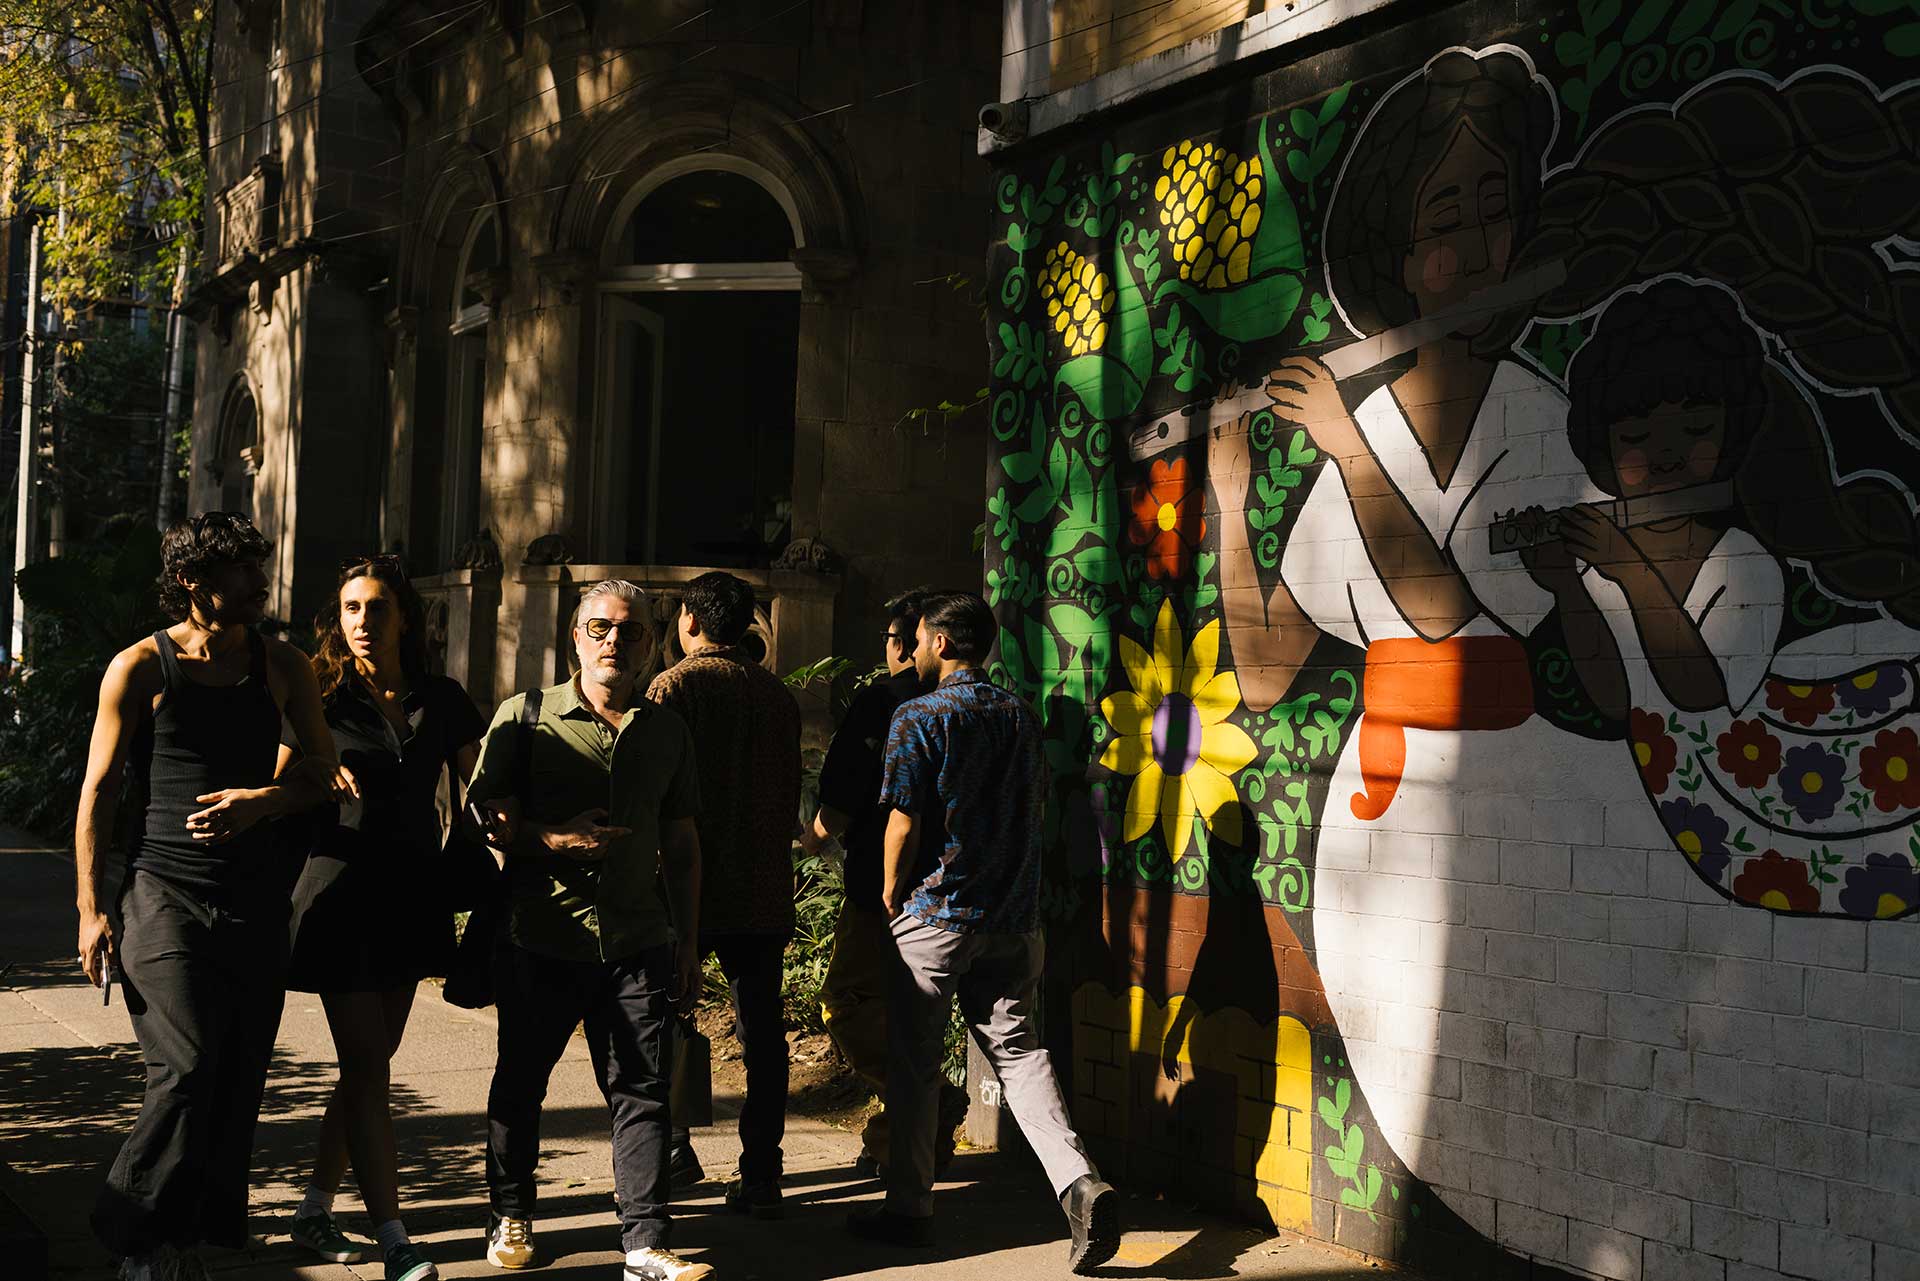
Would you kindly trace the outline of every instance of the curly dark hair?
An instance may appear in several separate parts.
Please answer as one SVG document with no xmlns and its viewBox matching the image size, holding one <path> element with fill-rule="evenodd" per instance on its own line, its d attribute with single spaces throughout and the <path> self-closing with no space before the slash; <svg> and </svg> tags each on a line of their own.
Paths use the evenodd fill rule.
<svg viewBox="0 0 1920 1281">
<path fill-rule="evenodd" d="M 1365 121 L 1327 208 L 1325 239 L 1329 287 L 1346 317 L 1362 334 L 1371 335 L 1417 319 L 1416 303 L 1404 286 L 1405 262 L 1412 248 L 1415 207 L 1422 181 L 1465 126 L 1507 163 L 1515 246 L 1525 243 L 1538 216 L 1543 157 L 1556 127 L 1552 94 L 1522 55 L 1493 49 L 1478 56 L 1458 49 L 1437 54 L 1419 74 L 1389 91 Z M 1473 349 L 1484 356 L 1506 350 L 1524 329 L 1528 316 L 1523 308 L 1475 337 Z"/>
<path fill-rule="evenodd" d="M 1806 562 L 1822 587 L 1848 601 L 1884 605 L 1892 618 L 1920 624 L 1920 538 L 1909 493 L 1870 473 L 1839 481 L 1823 427 L 1805 392 L 1765 351 L 1761 337 L 1726 289 L 1686 280 L 1666 279 L 1613 299 L 1569 367 L 1569 438 L 1574 451 L 1603 492 L 1618 492 L 1607 427 L 1625 418 L 1643 417 L 1661 403 L 1718 405 L 1726 412 L 1725 442 L 1717 479 L 1732 479 L 1737 508 L 1733 518 L 1776 556 Z"/>
<path fill-rule="evenodd" d="M 719 571 L 712 571 L 692 579 L 682 591 L 681 601 L 702 634 L 717 644 L 727 646 L 736 645 L 746 636 L 753 623 L 755 598 L 752 586 L 734 575 Z"/>
<path fill-rule="evenodd" d="M 204 581 L 211 571 L 223 566 L 266 561 L 272 553 L 272 547 L 242 512 L 207 511 L 196 517 L 175 521 L 166 531 L 161 540 L 162 571 L 157 586 L 159 602 L 163 611 L 177 622 L 191 617 L 193 600 L 182 579 Z"/>
<path fill-rule="evenodd" d="M 340 572 L 334 595 L 315 613 L 314 630 L 319 639 L 312 662 L 323 697 L 331 698 L 355 671 L 353 655 L 340 626 L 339 591 L 356 579 L 364 577 L 378 581 L 393 595 L 405 625 L 400 638 L 401 669 L 410 687 L 417 691 L 428 676 L 425 606 L 397 557 L 385 556 L 360 559 L 345 565 Z"/>
</svg>

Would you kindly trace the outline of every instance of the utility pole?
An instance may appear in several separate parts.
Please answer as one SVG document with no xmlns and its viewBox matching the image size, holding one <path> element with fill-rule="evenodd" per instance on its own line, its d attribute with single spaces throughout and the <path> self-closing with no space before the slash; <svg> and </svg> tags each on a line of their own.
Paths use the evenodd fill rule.
<svg viewBox="0 0 1920 1281">
<path fill-rule="evenodd" d="M 26 646 L 26 612 L 17 587 L 17 574 L 31 562 L 38 504 L 36 500 L 37 404 L 36 370 L 40 332 L 41 227 L 36 219 L 29 237 L 27 299 L 21 366 L 22 393 L 12 599 L 12 618 L 7 652 L 10 659 L 24 655 Z"/>
</svg>

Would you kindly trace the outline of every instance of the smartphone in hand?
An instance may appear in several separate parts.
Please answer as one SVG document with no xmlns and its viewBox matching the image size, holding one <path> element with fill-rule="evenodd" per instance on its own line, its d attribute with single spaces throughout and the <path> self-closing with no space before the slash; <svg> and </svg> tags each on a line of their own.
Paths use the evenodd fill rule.
<svg viewBox="0 0 1920 1281">
<path fill-rule="evenodd" d="M 464 808 L 466 818 L 489 842 L 498 838 L 497 824 L 494 814 L 480 802 L 473 800 L 468 800 Z"/>
</svg>

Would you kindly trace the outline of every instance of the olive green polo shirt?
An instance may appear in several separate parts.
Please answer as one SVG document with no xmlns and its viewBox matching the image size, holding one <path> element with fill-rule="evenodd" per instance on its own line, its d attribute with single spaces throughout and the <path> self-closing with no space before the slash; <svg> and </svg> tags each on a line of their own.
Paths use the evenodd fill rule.
<svg viewBox="0 0 1920 1281">
<path fill-rule="evenodd" d="M 631 828 L 633 833 L 614 842 L 602 860 L 583 862 L 548 851 L 529 835 L 517 842 L 508 866 L 512 903 L 510 938 L 522 948 L 565 960 L 615 961 L 677 938 L 660 877 L 662 827 L 699 813 L 696 763 L 689 731 L 679 716 L 642 698 L 638 692 L 617 733 L 583 702 L 574 680 L 543 689 L 540 714 L 532 736 L 530 796 L 521 798 L 521 813 L 535 822 L 555 826 L 596 807 L 608 811 L 611 824 Z M 523 695 L 515 695 L 500 706 L 488 730 L 469 790 L 473 800 L 501 800 L 513 793 Z"/>
</svg>

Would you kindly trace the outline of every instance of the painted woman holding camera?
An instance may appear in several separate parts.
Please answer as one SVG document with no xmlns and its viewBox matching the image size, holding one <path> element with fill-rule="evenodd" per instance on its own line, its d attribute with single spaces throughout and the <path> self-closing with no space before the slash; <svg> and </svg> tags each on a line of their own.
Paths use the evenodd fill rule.
<svg viewBox="0 0 1920 1281">
<path fill-rule="evenodd" d="M 453 926 L 436 795 L 443 770 L 465 790 L 486 725 L 459 682 L 426 671 L 424 608 L 395 556 L 348 560 L 341 570 L 336 598 L 315 620 L 319 641 L 313 662 L 342 765 L 354 775 L 362 799 L 341 806 L 338 826 L 315 849 L 294 894 L 291 989 L 320 994 L 341 1066 L 321 1127 L 315 1170 L 292 1225 L 293 1239 L 331 1262 L 360 1262 L 362 1249 L 337 1227 L 330 1208 L 350 1160 L 384 1259 L 386 1281 L 427 1281 L 438 1273 L 407 1237 L 400 1218 L 396 1148 L 389 1104 L 389 1060 L 400 1044 L 419 979 L 444 972 L 453 946 Z"/>
</svg>

